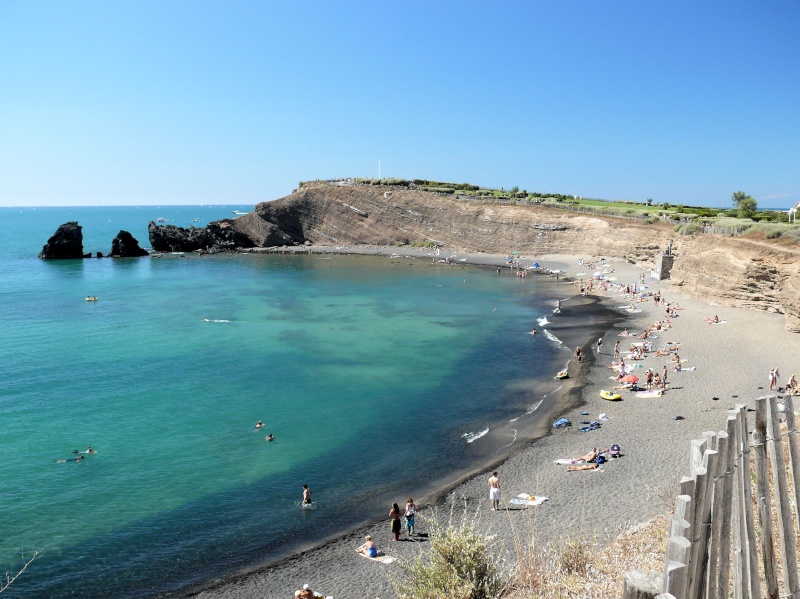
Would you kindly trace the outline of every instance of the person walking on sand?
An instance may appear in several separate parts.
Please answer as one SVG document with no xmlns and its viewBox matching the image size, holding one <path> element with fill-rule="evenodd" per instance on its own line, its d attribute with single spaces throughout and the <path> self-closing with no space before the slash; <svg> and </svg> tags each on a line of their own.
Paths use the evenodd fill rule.
<svg viewBox="0 0 800 599">
<path fill-rule="evenodd" d="M 619 358 L 620 351 L 619 350 L 619 341 L 616 341 L 613 352 L 613 359 L 616 360 Z"/>
<path fill-rule="evenodd" d="M 303 484 L 303 494 L 302 505 L 310 505 L 312 502 L 311 496 L 311 492 L 307 484 Z"/>
<path fill-rule="evenodd" d="M 401 514 L 400 509 L 397 503 L 393 503 L 389 513 L 391 524 L 391 529 L 393 536 L 392 541 L 399 541 L 399 538 L 401 530 L 401 522 L 400 518 Z"/>
<path fill-rule="evenodd" d="M 489 493 L 489 497 L 491 501 L 493 511 L 496 511 L 500 509 L 500 484 L 497 470 L 496 470 L 488 480 Z"/>
<path fill-rule="evenodd" d="M 600 339 L 599 337 L 596 343 L 596 350 L 599 355 L 603 342 L 602 336 Z"/>
<path fill-rule="evenodd" d="M 661 384 L 662 391 L 665 391 L 667 382 L 668 370 L 667 365 L 664 365 L 662 373 L 662 377 Z M 680 366 L 680 363 L 677 365 Z"/>
<path fill-rule="evenodd" d="M 769 377 L 769 390 L 775 390 L 777 386 L 776 368 L 775 370 L 774 368 L 770 370 Z"/>
<path fill-rule="evenodd" d="M 582 357 L 581 350 L 580 346 L 578 346 L 575 351 L 575 356 L 576 360 L 578 363 L 582 362 Z"/>
</svg>

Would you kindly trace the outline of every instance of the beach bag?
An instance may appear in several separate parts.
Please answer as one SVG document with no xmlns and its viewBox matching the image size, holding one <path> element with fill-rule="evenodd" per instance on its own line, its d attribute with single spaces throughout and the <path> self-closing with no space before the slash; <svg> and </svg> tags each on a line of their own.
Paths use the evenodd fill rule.
<svg viewBox="0 0 800 599">
<path fill-rule="evenodd" d="M 604 456 L 600 455 L 602 456 L 597 456 L 595 460 L 593 461 L 597 464 L 601 464 L 605 463 L 606 460 Z"/>
<path fill-rule="evenodd" d="M 610 450 L 610 454 L 612 458 L 614 458 L 619 457 L 620 453 L 620 446 L 617 444 L 615 444 L 611 446 Z"/>
</svg>

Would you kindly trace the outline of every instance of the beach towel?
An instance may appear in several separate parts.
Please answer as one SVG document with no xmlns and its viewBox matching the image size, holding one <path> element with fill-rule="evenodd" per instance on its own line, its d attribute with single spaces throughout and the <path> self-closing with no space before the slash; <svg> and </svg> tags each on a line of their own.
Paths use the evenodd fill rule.
<svg viewBox="0 0 800 599">
<path fill-rule="evenodd" d="M 661 397 L 663 393 L 659 390 L 655 390 L 653 391 L 644 391 L 636 393 L 636 397 L 643 398 L 652 398 Z"/>
<path fill-rule="evenodd" d="M 577 464 L 584 463 L 583 460 L 571 459 L 558 459 L 554 461 L 554 463 L 560 465 L 572 465 Z"/>
<path fill-rule="evenodd" d="M 529 494 L 522 493 L 517 496 L 517 498 L 513 498 L 509 500 L 509 503 L 516 505 L 536 506 L 541 504 L 548 500 L 548 498 L 543 496 L 536 496 Z"/>
<path fill-rule="evenodd" d="M 394 562 L 396 558 L 390 556 L 384 555 L 380 555 L 374 558 L 368 556 L 368 555 L 361 553 L 357 554 L 370 560 L 387 564 Z"/>
<path fill-rule="evenodd" d="M 571 422 L 567 419 L 565 418 L 560 418 L 554 422 L 553 427 L 553 428 L 566 427 L 571 426 Z"/>
</svg>

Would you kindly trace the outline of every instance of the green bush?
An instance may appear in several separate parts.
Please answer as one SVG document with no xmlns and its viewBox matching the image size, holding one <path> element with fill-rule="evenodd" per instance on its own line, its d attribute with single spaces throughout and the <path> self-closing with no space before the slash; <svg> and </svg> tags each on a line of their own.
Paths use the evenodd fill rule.
<svg viewBox="0 0 800 599">
<path fill-rule="evenodd" d="M 644 224 L 653 224 L 659 221 L 658 217 L 652 216 L 644 220 Z"/>
<path fill-rule="evenodd" d="M 493 599 L 501 596 L 506 584 L 498 570 L 492 540 L 476 532 L 474 522 L 465 519 L 459 524 L 455 524 L 451 521 L 444 527 L 434 520 L 430 529 L 430 550 L 417 556 L 412 562 L 401 560 L 401 577 L 390 576 L 390 580 L 399 599 L 429 599 L 443 597 L 450 599 Z"/>
<path fill-rule="evenodd" d="M 677 233 L 685 235 L 688 235 L 701 232 L 703 227 L 700 224 L 693 222 L 676 225 L 673 230 Z"/>
</svg>

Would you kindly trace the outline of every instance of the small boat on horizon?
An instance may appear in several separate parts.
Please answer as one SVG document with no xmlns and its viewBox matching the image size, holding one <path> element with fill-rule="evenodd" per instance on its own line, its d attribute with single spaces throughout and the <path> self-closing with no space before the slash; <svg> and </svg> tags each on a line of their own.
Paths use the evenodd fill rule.
<svg viewBox="0 0 800 599">
<path fill-rule="evenodd" d="M 170 222 L 169 219 L 163 218 L 164 217 L 160 217 L 156 219 L 156 223 L 157 222 L 163 223 Z"/>
</svg>

